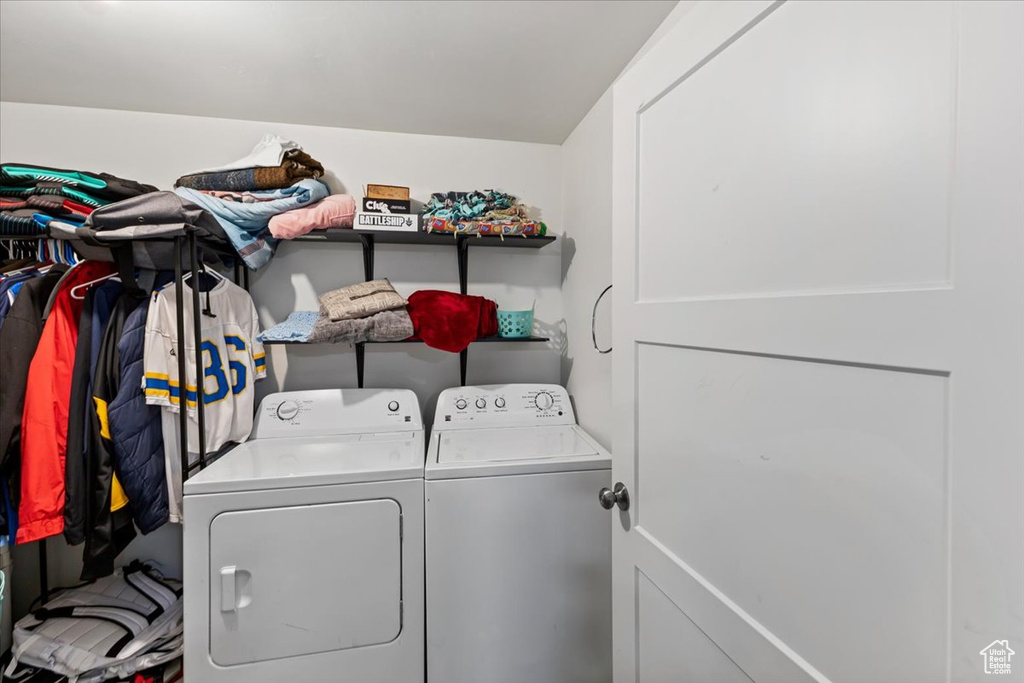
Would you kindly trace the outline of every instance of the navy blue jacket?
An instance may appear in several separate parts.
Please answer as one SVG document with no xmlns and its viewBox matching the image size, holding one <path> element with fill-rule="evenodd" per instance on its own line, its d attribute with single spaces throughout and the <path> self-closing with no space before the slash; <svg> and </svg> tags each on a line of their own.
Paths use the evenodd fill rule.
<svg viewBox="0 0 1024 683">
<path fill-rule="evenodd" d="M 117 476 L 128 497 L 135 523 L 144 534 L 150 533 L 169 520 L 167 481 L 165 469 L 160 407 L 146 404 L 142 386 L 145 330 L 150 298 L 131 312 L 126 321 L 118 345 L 120 368 L 120 386 L 114 398 L 108 405 L 108 419 L 114 450 L 114 465 Z"/>
</svg>

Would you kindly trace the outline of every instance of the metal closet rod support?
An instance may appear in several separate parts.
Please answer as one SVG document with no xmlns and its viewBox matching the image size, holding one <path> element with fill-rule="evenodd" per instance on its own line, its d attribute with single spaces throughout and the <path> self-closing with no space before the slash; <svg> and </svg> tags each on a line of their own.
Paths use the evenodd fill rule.
<svg viewBox="0 0 1024 683">
<path fill-rule="evenodd" d="M 197 351 L 201 346 L 201 325 L 194 325 L 194 341 L 197 350 L 196 360 L 197 389 L 196 393 L 199 451 L 199 461 L 195 467 L 190 466 L 188 454 L 187 379 L 186 372 L 184 302 L 183 297 L 183 250 L 188 247 L 192 282 L 192 304 L 194 320 L 200 322 L 200 294 L 198 286 L 198 245 L 195 233 L 189 230 L 187 237 L 179 236 L 173 237 L 177 342 L 179 351 L 177 358 L 179 385 L 179 403 L 180 453 L 183 483 L 188 478 L 192 470 L 205 468 L 207 461 L 205 437 L 205 408 L 202 398 L 202 381 L 203 375 L 202 354 Z M 38 541 L 39 581 L 41 603 L 45 604 L 49 597 L 47 544 L 45 538 Z M 234 271 L 234 281 L 249 290 L 249 271 L 238 259 L 237 255 L 232 253 L 236 260 Z M 229 253 L 221 248 L 204 244 L 203 248 L 225 254 Z M 0 235 L 0 241 L 13 241 L 19 237 Z M 166 237 L 147 241 L 167 241 Z"/>
</svg>

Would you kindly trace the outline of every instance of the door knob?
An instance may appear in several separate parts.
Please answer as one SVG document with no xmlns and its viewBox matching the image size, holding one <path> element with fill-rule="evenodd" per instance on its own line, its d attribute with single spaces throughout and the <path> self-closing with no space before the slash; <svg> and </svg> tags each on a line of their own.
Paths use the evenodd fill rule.
<svg viewBox="0 0 1024 683">
<path fill-rule="evenodd" d="M 614 485 L 614 489 L 610 489 L 606 487 L 602 488 L 599 493 L 599 500 L 602 507 L 609 510 L 616 505 L 623 511 L 628 510 L 630 503 L 628 491 L 622 482 L 619 482 Z"/>
</svg>

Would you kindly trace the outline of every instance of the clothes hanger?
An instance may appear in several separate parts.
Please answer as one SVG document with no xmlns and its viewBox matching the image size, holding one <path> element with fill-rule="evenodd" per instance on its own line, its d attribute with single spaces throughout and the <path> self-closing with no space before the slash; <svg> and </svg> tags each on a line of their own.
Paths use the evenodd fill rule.
<svg viewBox="0 0 1024 683">
<path fill-rule="evenodd" d="M 82 300 L 86 297 L 84 291 L 79 296 L 79 291 L 90 287 L 93 285 L 104 281 L 111 280 L 121 282 L 119 275 L 115 273 L 115 274 L 106 275 L 85 283 L 77 285 L 71 288 L 70 293 L 71 298 L 78 300 Z"/>
<path fill-rule="evenodd" d="M 212 276 L 219 280 L 226 280 L 226 277 L 215 270 L 207 267 L 205 263 L 199 264 L 198 274 L 202 274 L 204 273 Z M 181 281 L 186 282 L 190 280 L 192 276 L 191 272 L 184 274 L 184 276 Z"/>
<path fill-rule="evenodd" d="M 0 279 L 9 277 L 33 271 L 37 271 L 41 274 L 47 272 L 54 264 L 50 262 L 46 262 L 42 263 L 36 263 L 3 273 L 0 277 Z"/>
<path fill-rule="evenodd" d="M 227 281 L 227 278 L 215 270 L 207 268 L 205 263 L 200 263 L 198 271 L 199 274 L 205 273 L 221 281 Z M 205 307 L 202 311 L 203 315 L 213 318 L 218 316 L 212 312 L 210 304 L 210 288 L 205 292 L 206 298 L 206 303 Z M 192 277 L 191 271 L 182 278 L 183 285 Z"/>
</svg>

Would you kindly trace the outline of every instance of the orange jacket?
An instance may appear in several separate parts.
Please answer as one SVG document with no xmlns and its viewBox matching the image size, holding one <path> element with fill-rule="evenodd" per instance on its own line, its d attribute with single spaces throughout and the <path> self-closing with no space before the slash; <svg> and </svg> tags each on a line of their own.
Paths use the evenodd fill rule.
<svg viewBox="0 0 1024 683">
<path fill-rule="evenodd" d="M 30 364 L 22 420 L 21 453 L 21 479 L 17 544 L 30 542 L 62 532 L 65 495 L 65 462 L 71 381 L 83 300 L 70 297 L 72 288 L 113 272 L 113 264 L 87 261 L 71 269 L 59 285 L 55 300 L 45 324 L 35 353 Z"/>
</svg>

